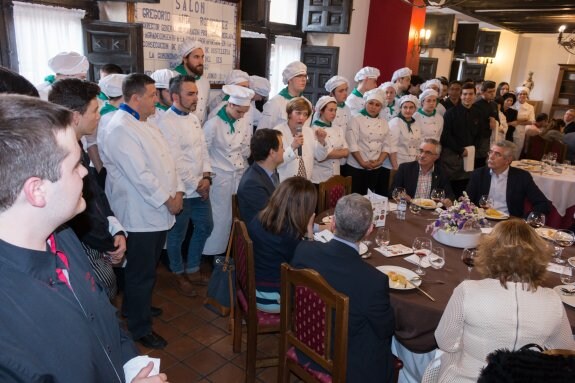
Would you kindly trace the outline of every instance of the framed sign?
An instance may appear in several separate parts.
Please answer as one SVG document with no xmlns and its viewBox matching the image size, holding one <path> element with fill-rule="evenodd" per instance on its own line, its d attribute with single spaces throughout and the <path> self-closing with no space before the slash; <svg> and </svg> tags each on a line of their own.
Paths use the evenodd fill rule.
<svg viewBox="0 0 575 383">
<path fill-rule="evenodd" d="M 205 48 L 205 57 L 204 72 L 208 77 L 211 84 L 223 84 L 226 75 L 236 67 L 237 60 L 238 34 L 238 5 L 234 2 L 215 0 L 161 0 L 160 4 L 149 4 L 135 3 L 135 22 L 143 24 L 144 69 L 146 73 L 150 73 L 158 69 L 173 68 L 181 63 L 180 48 L 185 38 L 191 38 L 200 42 Z"/>
</svg>

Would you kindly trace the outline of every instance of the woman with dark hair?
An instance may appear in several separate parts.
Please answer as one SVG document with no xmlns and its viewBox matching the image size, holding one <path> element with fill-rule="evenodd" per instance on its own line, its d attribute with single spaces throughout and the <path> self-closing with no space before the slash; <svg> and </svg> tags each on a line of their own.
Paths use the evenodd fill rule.
<svg viewBox="0 0 575 383">
<path fill-rule="evenodd" d="M 508 93 L 496 98 L 500 106 L 500 110 L 505 116 L 508 128 L 506 134 L 505 139 L 509 141 L 513 141 L 513 134 L 515 130 L 515 126 L 517 125 L 517 119 L 518 113 L 516 109 L 512 108 L 516 101 L 516 96 L 512 93 Z"/>
<path fill-rule="evenodd" d="M 439 382 L 476 382 L 481 369 L 486 365 L 486 355 L 500 348 L 516 350 L 527 344 L 534 343 L 546 348 L 575 349 L 571 328 L 561 298 L 551 289 L 542 287 L 552 248 L 523 220 L 514 219 L 497 224 L 491 233 L 480 240 L 475 263 L 477 269 L 484 279 L 463 281 L 453 292 L 435 333 L 438 346 L 444 352 L 440 357 Z M 429 367 L 423 381 L 433 372 Z"/>
<path fill-rule="evenodd" d="M 500 82 L 497 87 L 496 92 L 496 96 L 497 98 L 501 97 L 506 94 L 509 93 L 510 89 L 510 87 L 509 83 L 505 82 Z"/>
<path fill-rule="evenodd" d="M 316 189 L 311 182 L 301 177 L 291 177 L 281 182 L 262 211 L 249 222 L 247 228 L 253 242 L 255 271 L 257 308 L 262 311 L 275 313 L 279 312 L 280 292 L 280 267 L 283 262 L 290 262 L 294 254 L 295 249 L 301 240 L 313 240 L 313 227 L 317 197 Z"/>
</svg>

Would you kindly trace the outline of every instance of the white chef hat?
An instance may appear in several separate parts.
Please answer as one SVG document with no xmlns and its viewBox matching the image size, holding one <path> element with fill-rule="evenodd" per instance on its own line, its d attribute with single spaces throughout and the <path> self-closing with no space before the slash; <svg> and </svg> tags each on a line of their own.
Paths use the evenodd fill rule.
<svg viewBox="0 0 575 383">
<path fill-rule="evenodd" d="M 249 88 L 253 90 L 254 90 L 254 92 L 262 96 L 268 98 L 271 87 L 269 80 L 265 78 L 260 76 L 253 75 L 249 77 Z"/>
<path fill-rule="evenodd" d="M 393 88 L 395 92 L 397 92 L 397 88 L 396 84 L 393 83 L 389 81 L 383 83 L 378 87 L 381 91 L 386 92 L 384 91 L 388 88 Z"/>
<path fill-rule="evenodd" d="M 224 93 L 230 96 L 228 100 L 229 103 L 241 106 L 250 106 L 251 101 L 255 94 L 254 91 L 248 88 L 236 85 L 223 85 L 222 89 Z"/>
<path fill-rule="evenodd" d="M 416 106 L 414 107 L 419 108 L 420 104 L 418 98 L 415 96 L 410 94 L 402 96 L 399 100 L 399 104 L 400 108 L 405 102 L 411 102 Z"/>
<path fill-rule="evenodd" d="M 57 74 L 68 75 L 84 74 L 88 71 L 89 65 L 88 59 L 84 56 L 76 52 L 70 51 L 72 52 L 60 52 L 60 53 L 48 60 L 48 65 L 53 72 Z"/>
<path fill-rule="evenodd" d="M 329 103 L 332 102 L 337 104 L 337 102 L 335 98 L 331 96 L 326 95 L 321 97 L 320 97 L 316 103 L 315 108 L 315 112 L 313 118 L 315 120 L 319 119 L 320 113 L 323 108 Z"/>
<path fill-rule="evenodd" d="M 422 104 L 426 97 L 433 96 L 438 97 L 439 94 L 433 89 L 425 89 L 419 96 L 419 100 Z"/>
<path fill-rule="evenodd" d="M 159 69 L 152 73 L 150 77 L 155 81 L 155 85 L 157 89 L 169 89 L 169 83 L 172 78 L 176 77 L 180 74 L 170 69 Z"/>
<path fill-rule="evenodd" d="M 123 81 L 127 75 L 123 74 L 110 74 L 100 79 L 98 84 L 102 91 L 108 98 L 112 98 L 122 96 L 122 85 Z"/>
<path fill-rule="evenodd" d="M 301 62 L 299 61 L 294 61 L 287 65 L 283 71 L 282 74 L 283 83 L 286 84 L 293 78 L 300 75 L 306 75 L 307 73 L 307 66 Z"/>
<path fill-rule="evenodd" d="M 366 103 L 371 100 L 375 100 L 379 102 L 383 105 L 384 104 L 385 96 L 383 92 L 378 88 L 376 88 L 366 92 L 363 97 Z"/>
<path fill-rule="evenodd" d="M 198 41 L 194 40 L 190 38 L 186 38 L 180 47 L 180 51 L 181 57 L 185 57 L 189 55 L 192 51 L 199 48 L 204 49 L 202 44 Z"/>
<path fill-rule="evenodd" d="M 361 81 L 367 78 L 371 78 L 376 79 L 380 76 L 380 70 L 374 67 L 364 67 L 357 72 L 354 78 L 355 82 Z"/>
<path fill-rule="evenodd" d="M 526 92 L 529 96 L 530 92 L 530 89 L 528 87 L 520 86 L 516 88 L 516 94 L 518 94 L 522 92 Z"/>
<path fill-rule="evenodd" d="M 236 85 L 240 83 L 247 82 L 249 83 L 249 74 L 241 70 L 235 69 L 231 70 L 226 77 L 225 82 L 226 85 Z"/>
<path fill-rule="evenodd" d="M 400 78 L 410 76 L 412 75 L 412 71 L 410 68 L 406 67 L 402 68 L 401 68 L 395 71 L 394 72 L 392 76 L 391 82 L 395 82 Z"/>
<path fill-rule="evenodd" d="M 349 83 L 348 81 L 345 77 L 339 76 L 338 77 L 337 75 L 332 77 L 325 83 L 325 87 L 326 91 L 331 92 L 338 87 L 346 83 L 349 87 Z"/>
<path fill-rule="evenodd" d="M 443 88 L 443 85 L 439 79 L 431 79 L 426 81 L 421 85 L 420 89 L 423 91 L 427 90 L 428 89 L 432 89 L 429 87 L 433 86 L 436 86 L 438 89 L 438 93 L 441 93 Z"/>
</svg>

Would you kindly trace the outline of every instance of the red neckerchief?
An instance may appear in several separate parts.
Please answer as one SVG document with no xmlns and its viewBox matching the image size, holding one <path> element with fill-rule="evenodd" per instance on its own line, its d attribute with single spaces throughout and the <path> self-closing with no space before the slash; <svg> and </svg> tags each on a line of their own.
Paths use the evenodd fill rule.
<svg viewBox="0 0 575 383">
<path fill-rule="evenodd" d="M 70 269 L 67 257 L 62 251 L 57 250 L 55 238 L 53 234 L 51 234 L 48 240 L 50 247 L 51 251 L 57 256 L 64 265 L 66 270 Z M 71 286 L 67 277 L 62 268 L 56 267 L 56 273 L 60 281 L 65 283 L 71 290 Z"/>
</svg>

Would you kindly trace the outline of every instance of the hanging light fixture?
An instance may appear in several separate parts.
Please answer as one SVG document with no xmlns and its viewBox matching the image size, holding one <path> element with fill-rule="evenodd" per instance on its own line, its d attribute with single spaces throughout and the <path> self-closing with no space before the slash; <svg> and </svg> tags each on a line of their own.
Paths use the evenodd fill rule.
<svg viewBox="0 0 575 383">
<path fill-rule="evenodd" d="M 562 46 L 565 50 L 571 54 L 575 55 L 575 35 L 574 37 L 572 32 L 567 36 L 564 37 L 563 33 L 565 32 L 566 26 L 562 24 L 559 28 L 558 44 Z"/>
<path fill-rule="evenodd" d="M 405 3 L 413 7 L 422 8 L 430 7 L 433 8 L 442 8 L 454 6 L 458 5 L 462 3 L 467 0 L 401 0 Z"/>
</svg>

